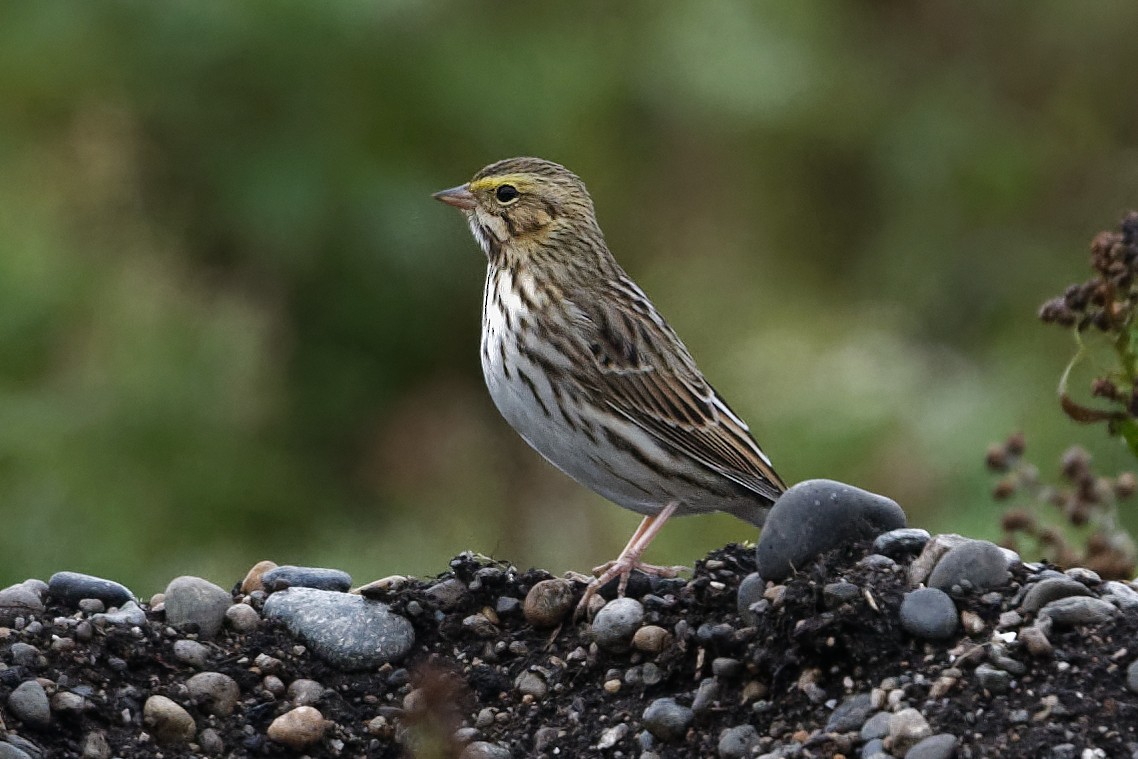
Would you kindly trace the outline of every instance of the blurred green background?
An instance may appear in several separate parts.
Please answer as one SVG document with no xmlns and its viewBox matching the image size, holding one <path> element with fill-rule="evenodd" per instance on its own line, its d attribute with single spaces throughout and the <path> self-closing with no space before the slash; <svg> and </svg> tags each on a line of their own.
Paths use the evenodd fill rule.
<svg viewBox="0 0 1138 759">
<path fill-rule="evenodd" d="M 482 386 L 477 349 L 484 260 L 457 213 L 429 198 L 496 159 L 530 153 L 565 163 L 588 182 L 613 251 L 656 302 L 789 481 L 825 475 L 894 496 L 918 526 L 996 537 L 998 516 L 982 461 L 986 444 L 1020 428 L 1045 472 L 1068 442 L 1084 441 L 1107 471 L 1127 461 L 1114 442 L 1064 420 L 1054 399 L 1057 379 L 1072 350 L 1071 336 L 1036 322 L 1037 305 L 1085 275 L 1087 242 L 1138 204 L 1138 80 L 1133 43 L 1138 3 L 490 3 L 454 2 L 3 3 L 0 18 L 0 583 L 72 569 L 110 576 L 146 595 L 177 574 L 198 573 L 228 586 L 258 559 L 343 567 L 359 582 L 394 573 L 438 574 L 464 548 L 554 570 L 585 569 L 615 556 L 639 518 L 600 500 L 543 463 L 499 419 Z M 756 538 L 749 525 L 720 516 L 690 519 L 666 529 L 647 558 L 688 564 L 725 541 Z"/>
</svg>

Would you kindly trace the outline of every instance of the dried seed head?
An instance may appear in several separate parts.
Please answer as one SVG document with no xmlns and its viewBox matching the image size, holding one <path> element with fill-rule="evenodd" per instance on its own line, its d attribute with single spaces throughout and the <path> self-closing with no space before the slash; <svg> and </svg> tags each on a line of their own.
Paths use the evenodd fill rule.
<svg viewBox="0 0 1138 759">
<path fill-rule="evenodd" d="M 1022 456 L 1026 449 L 1026 441 L 1024 433 L 1021 431 L 1011 434 L 1006 442 L 1006 448 L 1009 454 L 1016 456 Z"/>
<path fill-rule="evenodd" d="M 1036 524 L 1036 520 L 1033 514 L 1026 509 L 1022 508 L 1010 509 L 1003 514 L 1001 521 L 1001 525 L 1004 531 L 1010 533 L 1018 531 L 1031 532 L 1035 529 Z"/>
<path fill-rule="evenodd" d="M 1004 446 L 997 443 L 993 443 L 988 446 L 985 459 L 987 467 L 991 470 L 999 472 L 1006 471 L 1008 466 L 1008 455 L 1009 451 Z"/>
<path fill-rule="evenodd" d="M 1079 446 L 1071 446 L 1061 457 L 1060 465 L 1064 476 L 1073 481 L 1080 479 L 1088 473 L 1091 458 L 1088 452 Z"/>
<path fill-rule="evenodd" d="M 1120 498 L 1130 498 L 1138 489 L 1138 479 L 1133 472 L 1122 472 L 1117 477 L 1114 484 L 1115 495 Z"/>
<path fill-rule="evenodd" d="M 1016 493 L 1016 484 L 1014 478 L 1008 476 L 1000 479 L 993 488 L 992 494 L 994 499 L 999 500 L 1006 500 Z"/>
</svg>

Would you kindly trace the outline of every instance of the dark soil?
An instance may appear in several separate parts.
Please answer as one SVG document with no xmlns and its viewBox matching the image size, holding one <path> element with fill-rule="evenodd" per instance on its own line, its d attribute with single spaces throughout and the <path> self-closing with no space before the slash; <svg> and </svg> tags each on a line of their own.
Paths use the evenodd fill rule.
<svg viewBox="0 0 1138 759">
<path fill-rule="evenodd" d="M 76 718 L 54 715 L 52 727 L 38 731 L 20 722 L 6 707 L 0 711 L 8 732 L 31 742 L 47 757 L 78 757 L 87 734 L 103 731 L 115 757 L 202 756 L 195 744 L 158 747 L 140 721 L 143 703 L 150 694 L 166 695 L 187 708 L 201 730 L 212 726 L 221 736 L 226 757 L 300 756 L 265 737 L 269 722 L 290 708 L 287 697 L 270 694 L 255 658 L 262 653 L 280 660 L 273 672 L 285 685 L 298 678 L 314 679 L 328 688 L 316 707 L 332 725 L 320 742 L 302 753 L 314 757 L 440 757 L 457 755 L 454 732 L 467 725 L 466 736 L 507 746 L 514 756 L 639 756 L 646 748 L 661 757 L 715 756 L 722 729 L 750 724 L 763 736 L 757 755 L 790 744 L 783 755 L 809 757 L 859 756 L 862 742 L 857 733 L 835 734 L 823 730 L 835 706 L 848 696 L 891 686 L 928 719 L 934 732 L 958 737 L 957 757 L 1049 757 L 1059 743 L 1102 750 L 1097 756 L 1130 757 L 1138 740 L 1138 696 L 1125 688 L 1126 667 L 1138 651 L 1138 615 L 1128 612 L 1101 626 L 1052 632 L 1053 656 L 1035 659 L 1011 643 L 1008 650 L 1027 667 L 1005 694 L 986 693 L 973 675 L 1001 613 L 1010 610 L 1028 570 L 1014 569 L 1012 584 L 996 593 L 957 597 L 958 610 L 975 612 L 985 624 L 982 632 L 940 643 L 919 642 L 900 628 L 897 610 L 908 587 L 902 569 L 859 564 L 868 546 L 836 550 L 784 583 L 785 593 L 751 627 L 736 612 L 736 587 L 754 568 L 753 549 L 730 545 L 698 563 L 691 581 L 643 582 L 629 594 L 643 597 L 646 620 L 673 633 L 675 641 L 658 654 L 605 652 L 593 645 L 586 621 L 550 630 L 533 629 L 518 610 L 499 614 L 497 626 L 480 638 L 462 620 L 509 597 L 520 600 L 545 574 L 459 556 L 446 576 L 462 579 L 469 589 L 454 608 L 440 609 L 425 591 L 432 582 L 413 582 L 384 600 L 413 621 L 418 641 L 407 661 L 372 672 L 343 673 L 315 658 L 284 630 L 265 620 L 256 632 L 241 636 L 227 630 L 209 644 L 215 651 L 209 669 L 231 676 L 242 690 L 235 714 L 219 719 L 194 706 L 183 685 L 196 671 L 174 657 L 173 642 L 185 636 L 165 626 L 158 612 L 145 628 L 104 627 L 71 648 L 51 644 L 66 628 L 53 620 L 79 614 L 70 608 L 50 607 L 34 625 L 0 632 L 0 706 L 15 686 L 30 676 L 44 678 L 48 692 L 70 690 L 86 697 L 88 709 Z M 645 707 L 666 695 L 687 706 L 720 656 L 743 663 L 738 672 L 718 677 L 719 694 L 711 708 L 700 710 L 685 737 L 668 744 L 650 738 L 641 725 Z M 515 686 L 517 676 L 537 667 L 550 688 L 545 698 L 523 697 Z M 861 588 L 860 598 L 833 606 L 822 587 L 843 578 Z M 38 667 L 14 666 L 10 648 L 18 640 L 38 647 L 43 656 Z M 944 696 L 929 699 L 930 686 L 951 666 L 961 674 Z M 611 748 L 595 748 L 605 731 L 624 722 L 629 727 Z M 647 686 L 637 672 L 650 662 L 659 668 L 659 680 Z"/>
</svg>

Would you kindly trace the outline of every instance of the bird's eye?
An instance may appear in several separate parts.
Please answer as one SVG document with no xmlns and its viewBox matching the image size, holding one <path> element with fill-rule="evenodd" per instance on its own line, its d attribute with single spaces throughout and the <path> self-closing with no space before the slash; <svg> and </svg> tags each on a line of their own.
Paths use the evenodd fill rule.
<svg viewBox="0 0 1138 759">
<path fill-rule="evenodd" d="M 498 187 L 495 192 L 496 199 L 501 203 L 506 204 L 516 200 L 519 196 L 519 191 L 513 185 L 507 184 L 503 184 Z"/>
</svg>

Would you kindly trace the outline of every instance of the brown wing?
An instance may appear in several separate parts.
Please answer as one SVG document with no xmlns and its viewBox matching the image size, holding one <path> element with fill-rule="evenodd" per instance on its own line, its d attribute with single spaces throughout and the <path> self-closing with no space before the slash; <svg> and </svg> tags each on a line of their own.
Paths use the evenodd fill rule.
<svg viewBox="0 0 1138 759">
<path fill-rule="evenodd" d="M 709 468 L 772 501 L 786 488 L 749 432 L 745 423 L 722 401 L 701 374 L 687 350 L 640 289 L 627 278 L 610 285 L 612 291 L 599 296 L 580 293 L 572 298 L 581 315 L 579 326 L 594 364 L 586 373 L 585 386 L 595 385 L 596 396 L 617 412 L 660 440 Z"/>
</svg>

